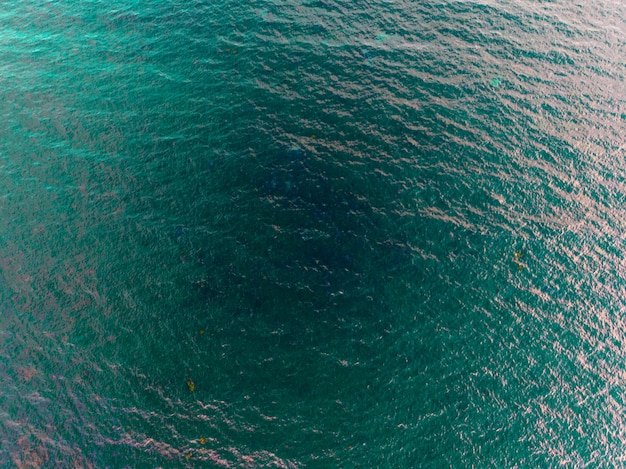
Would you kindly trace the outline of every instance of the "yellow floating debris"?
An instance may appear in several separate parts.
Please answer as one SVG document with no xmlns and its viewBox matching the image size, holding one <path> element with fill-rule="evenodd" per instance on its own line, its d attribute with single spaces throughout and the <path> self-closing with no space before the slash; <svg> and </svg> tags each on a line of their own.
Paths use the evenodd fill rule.
<svg viewBox="0 0 626 469">
<path fill-rule="evenodd" d="M 189 391 L 193 392 L 195 389 L 195 383 L 190 379 L 188 379 L 186 383 L 189 390 Z"/>
<path fill-rule="evenodd" d="M 513 255 L 513 263 L 517 265 L 517 270 L 520 271 L 524 270 L 525 266 L 526 265 L 522 262 L 523 252 L 522 250 L 516 250 Z"/>
</svg>

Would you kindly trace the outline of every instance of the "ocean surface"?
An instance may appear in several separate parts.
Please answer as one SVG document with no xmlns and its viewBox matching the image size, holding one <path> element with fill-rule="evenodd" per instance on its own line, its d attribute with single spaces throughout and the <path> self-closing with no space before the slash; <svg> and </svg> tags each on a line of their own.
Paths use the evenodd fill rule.
<svg viewBox="0 0 626 469">
<path fill-rule="evenodd" d="M 0 5 L 0 468 L 626 468 L 626 4 L 620 0 L 490 1 L 328 0 L 6 1 Z"/>
</svg>

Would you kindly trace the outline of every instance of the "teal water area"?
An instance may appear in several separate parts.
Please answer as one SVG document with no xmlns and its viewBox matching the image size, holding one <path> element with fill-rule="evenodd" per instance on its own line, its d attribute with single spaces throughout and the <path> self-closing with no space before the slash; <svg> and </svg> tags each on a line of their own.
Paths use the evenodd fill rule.
<svg viewBox="0 0 626 469">
<path fill-rule="evenodd" d="M 279 467 L 284 468 L 480 468 L 625 467 L 625 263 L 626 8 L 618 2 L 485 2 L 374 0 L 365 2 L 286 0 L 266 2 L 202 1 L 60 1 L 3 2 L 0 17 L 0 467 L 25 468 Z"/>
</svg>

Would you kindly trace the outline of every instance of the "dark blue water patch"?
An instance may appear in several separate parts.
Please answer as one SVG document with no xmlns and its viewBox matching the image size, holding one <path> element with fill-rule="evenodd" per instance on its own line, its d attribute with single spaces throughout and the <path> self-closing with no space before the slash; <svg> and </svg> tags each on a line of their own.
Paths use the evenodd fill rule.
<svg viewBox="0 0 626 469">
<path fill-rule="evenodd" d="M 205 277 L 194 281 L 194 288 L 209 301 L 232 301 L 239 309 L 254 312 L 281 310 L 280 304 L 305 304 L 315 311 L 328 311 L 347 301 L 363 301 L 367 304 L 385 304 L 385 277 L 393 270 L 410 262 L 409 249 L 390 219 L 376 213 L 368 196 L 382 191 L 366 187 L 369 182 L 362 181 L 332 161 L 332 155 L 325 161 L 301 149 L 292 148 L 263 153 L 252 160 L 242 159 L 242 164 L 224 175 L 230 184 L 222 189 L 233 195 L 227 209 L 232 215 L 218 220 L 219 225 L 232 222 L 233 226 L 223 228 L 221 239 L 207 239 L 197 253 L 198 261 L 206 270 Z"/>
<path fill-rule="evenodd" d="M 181 225 L 179 225 L 174 228 L 174 236 L 176 237 L 177 241 L 180 241 L 184 239 L 188 236 L 189 232 L 189 228 L 186 227 Z"/>
</svg>

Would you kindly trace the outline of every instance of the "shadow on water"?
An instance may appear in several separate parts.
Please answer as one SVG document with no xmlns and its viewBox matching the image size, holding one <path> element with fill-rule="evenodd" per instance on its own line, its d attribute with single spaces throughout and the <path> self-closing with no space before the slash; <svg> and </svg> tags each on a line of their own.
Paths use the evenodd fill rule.
<svg viewBox="0 0 626 469">
<path fill-rule="evenodd" d="M 374 307 L 380 313 L 385 303 L 385 283 L 389 275 L 400 265 L 410 262 L 409 250 L 402 240 L 394 238 L 393 221 L 381 210 L 376 210 L 372 190 L 367 181 L 356 179 L 336 161 L 322 159 L 306 150 L 291 148 L 258 155 L 238 168 L 234 177 L 227 177 L 232 203 L 228 213 L 219 217 L 221 238 L 212 240 L 210 248 L 199 252 L 198 261 L 206 266 L 206 276 L 194 285 L 210 301 L 225 302 L 236 309 L 253 314 L 286 314 L 291 311 L 301 314 L 331 315 L 344 314 L 358 303 L 362 314 Z"/>
</svg>

